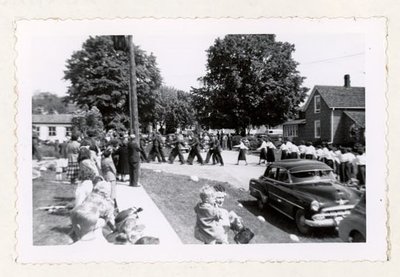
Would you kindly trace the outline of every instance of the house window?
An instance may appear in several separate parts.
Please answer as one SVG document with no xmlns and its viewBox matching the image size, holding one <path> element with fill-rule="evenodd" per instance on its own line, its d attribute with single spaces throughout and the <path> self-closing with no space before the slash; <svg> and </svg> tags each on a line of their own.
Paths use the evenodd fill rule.
<svg viewBox="0 0 400 277">
<path fill-rule="evenodd" d="M 72 128 L 73 127 L 66 127 L 66 136 L 70 137 L 71 136 Z"/>
<path fill-rule="evenodd" d="M 315 138 L 320 138 L 321 136 L 320 120 L 316 120 L 315 122 L 314 120 L 314 130 Z"/>
<path fill-rule="evenodd" d="M 314 95 L 314 112 L 316 113 L 320 113 L 321 105 L 320 95 L 316 95 L 315 97 Z"/>
<path fill-rule="evenodd" d="M 297 137 L 298 135 L 298 125 L 286 125 L 284 128 L 284 136 L 287 137 Z"/>
<path fill-rule="evenodd" d="M 37 134 L 41 133 L 40 132 L 40 127 L 38 126 L 34 126 L 36 125 L 32 126 L 32 131 Z"/>
<path fill-rule="evenodd" d="M 56 127 L 52 126 L 50 126 L 48 130 L 49 130 L 48 134 L 50 135 L 48 136 L 56 136 Z"/>
</svg>

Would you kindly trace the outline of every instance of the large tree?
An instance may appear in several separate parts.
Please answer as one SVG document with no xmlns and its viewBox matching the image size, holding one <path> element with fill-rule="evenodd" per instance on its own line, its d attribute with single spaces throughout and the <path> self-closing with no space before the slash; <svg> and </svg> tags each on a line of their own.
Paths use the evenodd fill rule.
<svg viewBox="0 0 400 277">
<path fill-rule="evenodd" d="M 222 39 L 218 38 L 207 51 L 208 56 L 205 76 L 201 77 L 202 87 L 192 89 L 195 106 L 201 123 L 211 128 L 232 128 L 243 131 L 249 125 L 257 126 L 266 125 L 276 126 L 296 114 L 299 104 L 303 101 L 308 89 L 301 86 L 304 79 L 296 69 L 298 64 L 292 57 L 292 53 L 295 49 L 295 45 L 285 42 L 277 42 L 274 35 L 245 34 L 247 35 L 227 35 Z"/>
<path fill-rule="evenodd" d="M 191 96 L 189 93 L 170 87 L 162 86 L 158 92 L 155 111 L 155 115 L 159 124 L 166 127 L 166 133 L 170 133 L 175 132 L 178 127 L 183 128 L 189 127 L 194 124 L 195 120 L 194 109 L 193 109 Z"/>
<path fill-rule="evenodd" d="M 128 97 L 129 83 L 129 66 L 127 52 L 115 49 L 111 36 L 98 36 L 96 37 L 91 37 L 84 42 L 81 50 L 74 52 L 71 58 L 67 60 L 65 75 L 65 79 L 70 81 L 71 85 L 68 89 L 68 100 L 72 100 L 81 107 L 85 105 L 91 107 L 96 106 L 102 114 L 103 121 L 108 128 L 111 121 L 114 124 L 126 124 L 126 117 L 129 113 L 129 101 Z M 158 69 L 155 56 L 152 54 L 149 55 L 137 46 L 135 46 L 135 53 L 139 118 L 141 124 L 146 124 L 154 121 L 154 110 L 156 98 L 156 91 L 160 86 L 162 81 L 159 69 Z M 115 122 L 119 117 L 123 121 Z"/>
</svg>

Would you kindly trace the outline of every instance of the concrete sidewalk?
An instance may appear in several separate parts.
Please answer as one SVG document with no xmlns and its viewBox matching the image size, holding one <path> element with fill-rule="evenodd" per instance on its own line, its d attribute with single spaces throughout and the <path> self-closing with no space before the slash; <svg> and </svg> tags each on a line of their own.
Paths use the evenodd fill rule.
<svg viewBox="0 0 400 277">
<path fill-rule="evenodd" d="M 182 244 L 182 243 L 178 236 L 156 205 L 142 187 L 132 187 L 117 182 L 116 191 L 116 195 L 118 206 L 120 211 L 133 207 L 140 207 L 144 210 L 139 213 L 140 222 L 146 226 L 143 232 L 145 236 L 151 236 L 159 238 L 161 245 L 173 245 Z"/>
<path fill-rule="evenodd" d="M 158 163 L 154 162 L 150 163 L 142 163 L 140 167 L 155 170 L 161 170 L 170 173 L 191 176 L 196 176 L 200 178 L 209 179 L 223 182 L 227 182 L 237 188 L 248 190 L 249 180 L 252 178 L 257 178 L 264 173 L 266 168 L 265 164 L 258 165 L 259 160 L 258 156 L 252 155 L 247 155 L 248 166 L 242 160 L 239 165 L 236 165 L 237 161 L 238 153 L 237 151 L 223 151 L 222 154 L 225 166 L 213 165 L 210 164 L 202 166 L 195 161 L 192 165 L 181 165 L 177 159 L 175 160 L 174 164 L 164 163 Z M 206 154 L 201 152 L 203 159 L 205 159 Z M 187 159 L 187 154 L 184 154 L 185 160 Z"/>
</svg>

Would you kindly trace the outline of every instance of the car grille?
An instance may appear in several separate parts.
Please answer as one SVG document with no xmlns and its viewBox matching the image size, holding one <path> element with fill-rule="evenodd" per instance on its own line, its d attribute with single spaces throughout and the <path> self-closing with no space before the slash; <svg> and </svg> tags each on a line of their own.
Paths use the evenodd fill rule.
<svg viewBox="0 0 400 277">
<path fill-rule="evenodd" d="M 340 205 L 338 206 L 323 208 L 320 213 L 317 214 L 313 216 L 313 219 L 316 220 L 326 219 L 340 217 L 344 217 L 350 214 L 352 209 L 354 208 L 354 205 Z"/>
</svg>

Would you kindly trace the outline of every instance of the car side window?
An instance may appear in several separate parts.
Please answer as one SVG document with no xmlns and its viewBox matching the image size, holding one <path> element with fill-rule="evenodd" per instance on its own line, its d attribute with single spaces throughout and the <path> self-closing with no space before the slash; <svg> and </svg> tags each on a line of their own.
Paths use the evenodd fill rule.
<svg viewBox="0 0 400 277">
<path fill-rule="evenodd" d="M 276 177 L 277 168 L 274 167 L 270 167 L 266 173 L 266 177 L 268 178 L 275 179 Z"/>
<path fill-rule="evenodd" d="M 277 180 L 282 182 L 289 183 L 289 178 L 288 171 L 286 169 L 280 168 L 278 174 Z"/>
</svg>

